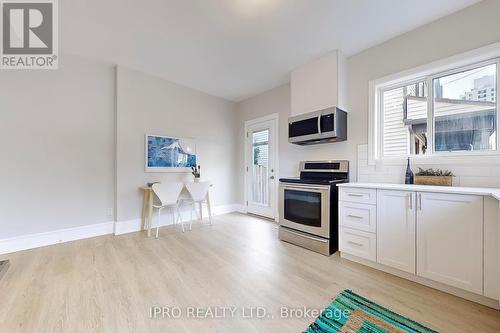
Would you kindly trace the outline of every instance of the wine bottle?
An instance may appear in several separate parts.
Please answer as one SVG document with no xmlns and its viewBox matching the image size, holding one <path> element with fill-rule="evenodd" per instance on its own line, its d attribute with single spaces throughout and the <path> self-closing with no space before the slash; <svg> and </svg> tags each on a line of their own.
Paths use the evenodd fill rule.
<svg viewBox="0 0 500 333">
<path fill-rule="evenodd" d="M 410 167 L 410 158 L 408 157 L 407 161 L 407 165 L 405 177 L 405 184 L 413 184 L 414 182 L 414 175 Z"/>
</svg>

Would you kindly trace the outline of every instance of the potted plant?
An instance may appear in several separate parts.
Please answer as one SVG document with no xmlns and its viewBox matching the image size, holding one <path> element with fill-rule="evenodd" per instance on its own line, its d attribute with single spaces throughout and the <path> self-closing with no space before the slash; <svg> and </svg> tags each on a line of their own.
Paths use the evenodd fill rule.
<svg viewBox="0 0 500 333">
<path fill-rule="evenodd" d="M 200 180 L 201 173 L 200 170 L 201 169 L 200 165 L 196 165 L 192 167 L 191 168 L 192 172 L 191 172 L 194 176 L 194 181 L 197 182 Z"/>
<path fill-rule="evenodd" d="M 431 168 L 426 170 L 419 168 L 419 171 L 415 175 L 414 180 L 414 184 L 423 185 L 431 185 L 448 186 L 452 186 L 452 179 L 454 176 L 452 172 L 448 170 L 443 170 L 439 169 L 435 170 Z"/>
</svg>

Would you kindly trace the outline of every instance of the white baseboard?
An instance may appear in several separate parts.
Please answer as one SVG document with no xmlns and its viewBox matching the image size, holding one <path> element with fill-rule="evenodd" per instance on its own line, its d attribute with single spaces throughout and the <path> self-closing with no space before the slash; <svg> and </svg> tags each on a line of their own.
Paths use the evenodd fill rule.
<svg viewBox="0 0 500 333">
<path fill-rule="evenodd" d="M 119 235 L 140 231 L 142 222 L 140 218 L 136 218 L 138 219 L 134 219 L 125 221 L 118 221 L 115 223 L 114 230 L 114 235 Z"/>
<path fill-rule="evenodd" d="M 20 236 L 4 239 L 0 239 L 0 254 L 5 254 L 29 249 L 51 245 L 76 240 L 94 237 L 113 233 L 114 222 L 108 222 L 57 230 L 46 232 Z"/>
<path fill-rule="evenodd" d="M 433 288 L 483 305 L 499 310 L 500 308 L 498 300 L 493 299 L 454 287 L 409 273 L 396 269 L 349 254 L 341 252 L 340 257 L 372 268 L 377 269 L 390 274 Z"/>
<path fill-rule="evenodd" d="M 244 214 L 248 213 L 247 206 L 243 204 L 238 204 L 234 205 L 237 206 L 237 210 L 236 211 Z"/>
<path fill-rule="evenodd" d="M 25 235 L 4 239 L 0 239 L 0 255 L 40 247 L 61 243 L 82 239 L 111 234 L 119 235 L 132 232 L 136 232 L 141 230 L 141 218 L 131 220 L 121 221 L 116 223 L 112 221 L 77 227 L 56 230 L 47 232 Z M 213 215 L 219 215 L 234 212 L 241 212 L 244 205 L 234 204 L 215 206 L 213 209 Z M 162 226 L 172 224 L 169 212 L 162 213 Z M 185 221 L 189 220 L 190 214 L 188 210 L 183 210 L 181 214 Z M 156 226 L 157 215 L 153 214 L 153 226 Z M 208 216 L 207 208 L 203 206 L 203 216 Z"/>
<path fill-rule="evenodd" d="M 119 221 L 115 224 L 114 235 L 120 235 L 133 232 L 137 232 L 142 230 L 142 222 L 140 218 L 133 219 L 124 221 Z M 244 212 L 245 210 L 243 205 L 237 204 L 230 204 L 228 205 L 221 205 L 213 207 L 212 212 L 213 216 L 225 214 L 235 212 Z M 160 227 L 161 226 L 173 225 L 173 221 L 170 212 L 167 210 L 162 212 L 161 221 Z M 188 208 L 184 207 L 181 211 L 181 216 L 184 221 L 190 221 L 190 213 Z M 152 216 L 153 220 L 152 226 L 156 228 L 158 216 L 155 209 Z M 208 210 L 206 206 L 203 206 L 203 215 L 205 219 L 208 215 Z M 193 217 L 196 218 L 196 214 L 195 216 L 193 212 Z"/>
</svg>

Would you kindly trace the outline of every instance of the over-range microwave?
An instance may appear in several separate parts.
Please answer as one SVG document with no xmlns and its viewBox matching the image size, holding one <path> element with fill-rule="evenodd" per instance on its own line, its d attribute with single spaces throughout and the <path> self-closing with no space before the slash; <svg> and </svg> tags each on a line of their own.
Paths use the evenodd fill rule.
<svg viewBox="0 0 500 333">
<path fill-rule="evenodd" d="M 347 140 L 347 113 L 344 111 L 336 107 L 332 107 L 326 109 L 292 117 L 289 118 L 288 135 L 290 143 L 305 145 L 343 141 Z"/>
</svg>

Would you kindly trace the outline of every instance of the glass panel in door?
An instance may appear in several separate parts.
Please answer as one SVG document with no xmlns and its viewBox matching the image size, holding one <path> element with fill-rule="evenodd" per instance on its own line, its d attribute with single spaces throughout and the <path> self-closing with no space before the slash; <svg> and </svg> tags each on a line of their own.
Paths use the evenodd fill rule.
<svg viewBox="0 0 500 333">
<path fill-rule="evenodd" d="M 276 207 L 277 189 L 276 178 L 277 174 L 275 169 L 277 152 L 277 141 L 276 139 L 277 123 L 275 119 L 268 119 L 270 120 L 256 121 L 251 125 L 246 124 L 245 146 L 246 174 L 246 200 L 247 212 L 272 219 L 276 219 Z"/>
<path fill-rule="evenodd" d="M 252 172 L 252 199 L 253 203 L 268 206 L 269 204 L 269 129 L 261 130 L 260 131 L 252 132 Z"/>
</svg>

